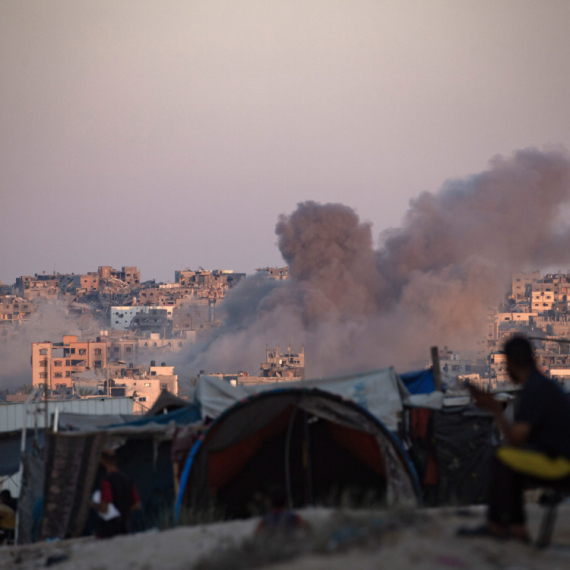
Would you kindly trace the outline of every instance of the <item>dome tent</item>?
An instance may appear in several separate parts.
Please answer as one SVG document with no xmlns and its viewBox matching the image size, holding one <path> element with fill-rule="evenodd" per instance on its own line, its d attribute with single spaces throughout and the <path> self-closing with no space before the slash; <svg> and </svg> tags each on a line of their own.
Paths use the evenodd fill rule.
<svg viewBox="0 0 570 570">
<path fill-rule="evenodd" d="M 380 421 L 355 403 L 317 389 L 292 388 L 259 393 L 245 399 L 227 410 L 214 421 L 204 436 L 192 449 L 185 463 L 176 504 L 176 517 L 180 516 L 182 506 L 205 509 L 214 504 L 224 510 L 226 515 L 233 518 L 246 517 L 252 514 L 251 505 L 268 494 L 272 486 L 279 484 L 286 490 L 290 506 L 299 507 L 311 504 L 339 502 L 346 492 L 351 492 L 354 502 L 369 500 L 372 495 L 378 501 L 389 505 L 398 504 L 416 505 L 422 500 L 414 468 L 398 440 Z"/>
</svg>

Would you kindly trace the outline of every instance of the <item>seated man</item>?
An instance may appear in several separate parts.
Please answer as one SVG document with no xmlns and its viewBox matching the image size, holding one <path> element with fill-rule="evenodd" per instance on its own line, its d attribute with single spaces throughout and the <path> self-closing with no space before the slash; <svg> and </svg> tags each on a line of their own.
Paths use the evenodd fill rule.
<svg viewBox="0 0 570 570">
<path fill-rule="evenodd" d="M 505 343 L 504 350 L 507 361 L 507 370 L 514 383 L 522 386 L 513 423 L 508 422 L 504 417 L 501 404 L 490 394 L 471 386 L 469 388 L 475 403 L 491 412 L 508 445 L 498 449 L 492 462 L 489 483 L 489 501 L 486 525 L 477 529 L 467 530 L 463 529 L 459 534 L 470 536 L 490 535 L 500 538 L 513 538 L 528 542 L 529 536 L 526 526 L 523 498 L 524 485 L 531 483 L 540 486 L 553 486 L 570 477 L 570 399 L 558 384 L 542 375 L 537 369 L 531 345 L 525 337 L 515 336 Z"/>
</svg>

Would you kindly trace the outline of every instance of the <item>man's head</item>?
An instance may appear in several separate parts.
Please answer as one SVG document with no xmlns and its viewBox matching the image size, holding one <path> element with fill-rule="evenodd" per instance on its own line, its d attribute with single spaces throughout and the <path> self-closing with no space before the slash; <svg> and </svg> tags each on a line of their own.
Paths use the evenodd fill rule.
<svg viewBox="0 0 570 570">
<path fill-rule="evenodd" d="M 536 370 L 536 364 L 532 347 L 529 341 L 524 336 L 514 336 L 504 344 L 504 352 L 506 356 L 507 364 L 507 369 L 510 376 L 515 383 L 522 384 L 528 378 L 529 374 Z"/>
<path fill-rule="evenodd" d="M 103 468 L 107 471 L 112 471 L 117 469 L 117 458 L 114 449 L 104 449 L 101 454 L 100 462 Z"/>
</svg>

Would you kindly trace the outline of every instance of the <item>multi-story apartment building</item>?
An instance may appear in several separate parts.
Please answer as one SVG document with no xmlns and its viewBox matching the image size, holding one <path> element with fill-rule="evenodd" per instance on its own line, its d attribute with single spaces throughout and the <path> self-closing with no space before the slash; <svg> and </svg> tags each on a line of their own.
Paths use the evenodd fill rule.
<svg viewBox="0 0 570 570">
<path fill-rule="evenodd" d="M 28 320 L 30 316 L 34 311 L 34 306 L 32 302 L 19 297 L 11 296 L 0 297 L 0 326 L 14 324 L 19 324 Z"/>
<path fill-rule="evenodd" d="M 154 360 L 152 361 L 147 373 L 140 367 L 136 368 L 132 367 L 110 367 L 109 371 L 110 387 L 110 395 L 115 396 L 131 396 L 142 405 L 149 408 L 153 405 L 162 391 L 166 390 L 177 396 L 178 392 L 178 377 L 174 372 L 174 366 L 167 366 L 164 362 L 157 366 Z"/>
<path fill-rule="evenodd" d="M 88 370 L 105 368 L 107 364 L 107 343 L 99 338 L 95 341 L 80 341 L 76 335 L 64 335 L 62 343 L 53 343 L 48 341 L 32 343 L 32 381 L 34 385 L 47 384 L 49 389 L 63 388 L 72 386 L 72 373 Z"/>
<path fill-rule="evenodd" d="M 18 295 L 26 299 L 46 298 L 47 299 L 57 299 L 60 290 L 59 281 L 59 275 L 48 275 L 44 274 L 40 275 L 37 274 L 33 276 L 23 276 L 16 278 L 15 289 Z"/>
<path fill-rule="evenodd" d="M 285 352 L 281 352 L 279 347 L 266 349 L 266 361 L 260 364 L 260 375 L 263 377 L 273 377 L 278 378 L 280 377 L 294 379 L 303 379 L 305 375 L 305 369 L 304 346 L 298 354 L 293 351 L 290 345 Z"/>
<path fill-rule="evenodd" d="M 101 279 L 117 279 L 127 284 L 132 287 L 140 285 L 140 272 L 136 266 L 123 266 L 120 271 L 115 269 L 110 266 L 100 266 L 97 273 Z"/>
<path fill-rule="evenodd" d="M 276 267 L 272 267 L 258 268 L 256 270 L 260 276 L 277 280 L 283 280 L 288 279 L 288 265 L 280 268 Z"/>
</svg>

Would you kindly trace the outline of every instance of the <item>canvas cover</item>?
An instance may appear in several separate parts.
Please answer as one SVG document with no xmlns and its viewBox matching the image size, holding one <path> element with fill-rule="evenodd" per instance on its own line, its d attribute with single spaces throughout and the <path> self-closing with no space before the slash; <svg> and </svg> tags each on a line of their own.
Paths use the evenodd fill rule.
<svg viewBox="0 0 570 570">
<path fill-rule="evenodd" d="M 365 373 L 321 379 L 234 386 L 216 377 L 208 376 L 201 376 L 196 392 L 196 397 L 201 407 L 202 419 L 207 417 L 214 419 L 235 403 L 253 394 L 278 389 L 319 389 L 352 401 L 368 411 L 392 431 L 396 431 L 399 418 L 403 409 L 403 403 L 409 399 L 409 393 L 393 368 L 389 368 Z"/>
</svg>

